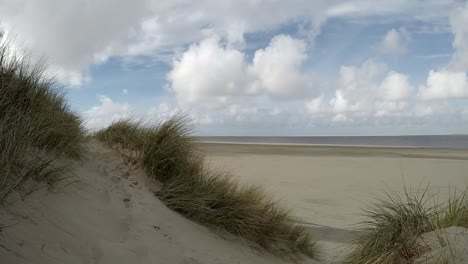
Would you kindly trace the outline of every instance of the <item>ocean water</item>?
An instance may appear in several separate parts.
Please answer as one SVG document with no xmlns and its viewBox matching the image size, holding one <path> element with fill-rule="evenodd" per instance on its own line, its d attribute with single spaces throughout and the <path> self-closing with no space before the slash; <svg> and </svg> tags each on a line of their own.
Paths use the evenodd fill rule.
<svg viewBox="0 0 468 264">
<path fill-rule="evenodd" d="M 239 143 L 264 143 L 297 144 L 326 145 L 360 146 L 384 146 L 395 147 L 399 146 L 406 147 L 428 147 L 447 148 L 468 149 L 468 135 L 416 135 L 414 136 L 316 136 L 306 137 L 302 136 L 298 137 L 252 137 L 248 136 L 244 137 L 230 136 L 221 136 L 197 137 L 197 139 L 203 142 L 216 142 Z"/>
</svg>

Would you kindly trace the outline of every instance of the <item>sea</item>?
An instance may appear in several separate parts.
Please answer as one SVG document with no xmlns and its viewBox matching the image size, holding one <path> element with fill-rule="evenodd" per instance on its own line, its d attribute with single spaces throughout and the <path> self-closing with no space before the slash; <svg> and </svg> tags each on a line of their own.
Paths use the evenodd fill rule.
<svg viewBox="0 0 468 264">
<path fill-rule="evenodd" d="M 441 148 L 468 149 L 468 135 L 413 135 L 409 136 L 307 136 L 281 137 L 259 136 L 211 136 L 197 137 L 197 140 L 204 142 L 219 143 L 250 143 L 273 144 L 288 144 L 311 145 L 327 145 L 350 146 L 375 146 L 402 147 Z"/>
</svg>

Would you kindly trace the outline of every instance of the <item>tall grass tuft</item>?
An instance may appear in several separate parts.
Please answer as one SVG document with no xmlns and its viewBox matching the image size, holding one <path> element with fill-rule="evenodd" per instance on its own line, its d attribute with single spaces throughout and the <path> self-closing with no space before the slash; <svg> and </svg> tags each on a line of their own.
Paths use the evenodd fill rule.
<svg viewBox="0 0 468 264">
<path fill-rule="evenodd" d="M 411 263 L 427 251 L 427 247 L 421 244 L 422 235 L 425 233 L 453 226 L 457 226 L 468 227 L 468 205 L 467 192 L 462 192 L 460 196 L 455 193 L 451 193 L 448 203 L 442 205 L 436 201 L 435 196 L 429 196 L 426 188 L 426 191 L 411 193 L 406 190 L 404 195 L 389 194 L 383 198 L 379 198 L 365 210 L 367 216 L 369 220 L 364 222 L 363 234 L 355 239 L 355 246 L 351 253 L 347 256 L 345 263 L 355 264 L 400 263 Z"/>
<path fill-rule="evenodd" d="M 115 147 L 118 145 L 119 148 L 134 149 L 141 149 L 143 146 L 143 135 L 139 135 L 144 131 L 139 127 L 141 127 L 141 123 L 133 121 L 129 119 L 122 119 L 112 123 L 112 125 L 105 129 L 99 131 L 95 133 L 95 137 L 102 142 L 106 143 L 108 146 Z"/>
<path fill-rule="evenodd" d="M 28 62 L 27 58 L 17 56 L 7 46 L 8 42 L 0 46 L 0 203 L 5 202 L 12 193 L 19 192 L 25 195 L 36 189 L 38 182 L 46 182 L 51 184 L 62 178 L 60 175 L 64 168 L 56 164 L 55 160 L 63 156 L 79 158 L 82 150 L 82 142 L 84 131 L 81 120 L 78 115 L 70 110 L 64 98 L 64 94 L 56 86 L 53 81 L 43 76 L 44 68 L 39 65 L 34 65 Z"/>
<path fill-rule="evenodd" d="M 458 194 L 455 192 L 450 194 L 448 201 L 442 208 L 438 221 L 438 225 L 444 228 L 452 226 L 458 226 L 468 228 L 468 190 L 466 190 Z"/>
<path fill-rule="evenodd" d="M 139 163 L 145 170 L 148 176 L 161 182 L 163 187 L 157 194 L 167 206 L 193 220 L 215 229 L 223 230 L 236 235 L 244 237 L 274 252 L 285 254 L 301 253 L 317 258 L 317 247 L 305 227 L 294 224 L 289 209 L 263 192 L 261 188 L 240 185 L 233 176 L 222 170 L 214 168 L 207 163 L 202 153 L 196 148 L 196 144 L 191 136 L 190 119 L 180 115 L 175 116 L 156 125 L 145 125 L 127 120 L 117 121 L 107 128 L 96 133 L 97 138 L 106 144 L 119 147 L 124 146 L 130 149 L 139 149 Z"/>
</svg>

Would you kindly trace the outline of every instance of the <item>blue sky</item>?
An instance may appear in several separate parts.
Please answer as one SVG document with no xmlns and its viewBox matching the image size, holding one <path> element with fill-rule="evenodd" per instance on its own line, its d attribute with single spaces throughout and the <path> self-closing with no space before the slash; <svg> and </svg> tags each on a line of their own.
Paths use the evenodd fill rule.
<svg viewBox="0 0 468 264">
<path fill-rule="evenodd" d="M 134 2 L 105 0 L 96 2 L 46 0 L 42 4 L 26 1 L 0 0 L 0 29 L 7 38 L 13 36 L 13 46 L 30 52 L 33 59 L 46 57 L 51 71 L 66 88 L 71 106 L 85 116 L 89 130 L 98 129 L 117 119 L 131 116 L 151 122 L 183 110 L 193 116 L 197 133 L 203 135 L 390 135 L 413 134 L 468 134 L 468 28 L 468 4 L 464 1 L 302 1 L 196 1 L 192 2 L 139 0 Z"/>
</svg>

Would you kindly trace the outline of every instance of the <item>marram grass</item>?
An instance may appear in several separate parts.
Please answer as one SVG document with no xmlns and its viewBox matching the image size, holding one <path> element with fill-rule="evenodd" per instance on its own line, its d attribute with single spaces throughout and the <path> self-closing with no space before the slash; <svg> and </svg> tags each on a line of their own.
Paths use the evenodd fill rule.
<svg viewBox="0 0 468 264">
<path fill-rule="evenodd" d="M 467 191 L 459 193 L 452 192 L 447 203 L 439 204 L 435 195 L 428 195 L 427 189 L 419 192 L 410 192 L 405 189 L 404 195 L 390 194 L 376 199 L 365 211 L 368 220 L 363 223 L 362 234 L 354 240 L 355 247 L 345 259 L 345 263 L 354 264 L 389 264 L 412 263 L 427 251 L 427 247 L 418 243 L 424 233 L 455 226 L 468 227 L 468 206 Z"/>
<path fill-rule="evenodd" d="M 11 195 L 15 193 L 25 196 L 38 188 L 38 183 L 43 182 L 52 184 L 63 178 L 64 167 L 57 165 L 55 161 L 63 156 L 79 158 L 82 148 L 82 142 L 84 131 L 81 120 L 78 116 L 70 110 L 61 91 L 55 86 L 53 81 L 43 76 L 43 67 L 29 63 L 27 58 L 16 56 L 8 47 L 7 40 L 0 48 L 0 203 L 6 202 Z"/>
<path fill-rule="evenodd" d="M 122 147 L 138 151 L 138 162 L 145 170 L 148 176 L 161 182 L 163 187 L 157 194 L 167 206 L 193 220 L 215 229 L 220 229 L 256 242 L 263 247 L 281 255 L 293 255 L 297 253 L 301 253 L 314 258 L 318 257 L 317 246 L 306 228 L 293 222 L 293 218 L 288 208 L 265 193 L 261 188 L 241 185 L 228 172 L 212 167 L 206 162 L 202 153 L 197 149 L 191 134 L 189 119 L 181 115 L 176 115 L 169 119 L 156 125 L 147 125 L 129 120 L 123 120 L 115 122 L 107 128 L 96 133 L 96 137 L 109 146 Z"/>
</svg>

